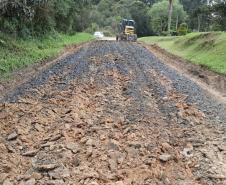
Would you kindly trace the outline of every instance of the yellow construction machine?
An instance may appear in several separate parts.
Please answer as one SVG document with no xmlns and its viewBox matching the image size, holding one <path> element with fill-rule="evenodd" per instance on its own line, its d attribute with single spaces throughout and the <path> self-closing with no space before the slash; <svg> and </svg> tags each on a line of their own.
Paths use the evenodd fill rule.
<svg viewBox="0 0 226 185">
<path fill-rule="evenodd" d="M 118 34 L 116 36 L 116 40 L 119 41 L 129 41 L 136 42 L 137 40 L 137 35 L 135 29 L 135 22 L 136 21 L 132 20 L 123 19 L 119 25 Z"/>
</svg>

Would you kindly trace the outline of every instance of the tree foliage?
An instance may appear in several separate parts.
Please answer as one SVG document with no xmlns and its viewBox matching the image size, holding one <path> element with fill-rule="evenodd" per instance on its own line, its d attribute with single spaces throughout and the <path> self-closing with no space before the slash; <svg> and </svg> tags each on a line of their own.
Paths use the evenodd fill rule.
<svg viewBox="0 0 226 185">
<path fill-rule="evenodd" d="M 116 33 L 119 22 L 124 18 L 136 20 L 136 27 L 138 35 L 141 36 L 155 34 L 160 34 L 168 30 L 176 31 L 181 23 L 186 22 L 190 31 L 196 30 L 199 31 L 209 31 L 214 30 L 226 31 L 226 5 L 225 0 L 149 0 L 0 0 L 0 31 L 8 33 L 17 36 L 22 36 L 24 37 L 42 35 L 47 33 L 56 31 L 58 32 L 71 33 L 85 31 L 93 32 L 99 29 L 103 31 Z M 172 17 L 169 9 L 169 3 L 173 3 L 172 10 Z"/>
<path fill-rule="evenodd" d="M 169 1 L 165 0 L 163 1 L 162 1 L 153 5 L 149 12 L 150 18 L 150 22 L 151 26 L 155 33 L 156 33 L 159 35 L 163 32 L 169 31 L 168 30 L 168 2 Z M 185 21 L 186 19 L 187 14 L 186 13 L 183 9 L 183 6 L 177 1 L 175 1 L 173 5 L 172 19 L 171 28 L 169 29 L 177 31 L 175 30 L 177 30 L 178 23 L 179 24 Z"/>
</svg>

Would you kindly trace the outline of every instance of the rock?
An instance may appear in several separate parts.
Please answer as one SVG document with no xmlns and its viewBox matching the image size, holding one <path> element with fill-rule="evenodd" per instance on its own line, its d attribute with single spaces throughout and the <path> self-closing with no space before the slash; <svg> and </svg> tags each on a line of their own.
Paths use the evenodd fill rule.
<svg viewBox="0 0 226 185">
<path fill-rule="evenodd" d="M 159 156 L 159 159 L 164 162 L 166 162 L 172 159 L 172 156 L 169 154 L 163 154 Z"/>
<path fill-rule="evenodd" d="M 95 182 L 91 182 L 86 185 L 100 185 L 98 183 L 94 181 Z"/>
<path fill-rule="evenodd" d="M 36 164 L 33 166 L 36 170 L 40 171 L 44 171 L 44 172 L 53 170 L 59 166 L 58 164 Z"/>
<path fill-rule="evenodd" d="M 165 143 L 160 144 L 162 145 L 162 148 L 164 152 L 169 151 L 173 150 L 171 149 L 173 148 L 169 145 L 171 144 Z"/>
<path fill-rule="evenodd" d="M 81 138 L 80 142 L 83 144 L 85 144 L 86 143 L 88 139 L 86 137 L 82 137 L 84 138 Z"/>
<path fill-rule="evenodd" d="M 0 173 L 0 183 L 1 185 L 4 181 L 9 175 L 8 173 Z"/>
<path fill-rule="evenodd" d="M 78 158 L 74 158 L 72 162 L 72 163 L 74 167 L 78 167 L 79 166 L 81 162 Z"/>
<path fill-rule="evenodd" d="M 3 91 L 5 88 L 3 85 L 0 85 L 0 91 Z"/>
<path fill-rule="evenodd" d="M 50 147 L 54 145 L 54 142 L 48 142 L 43 144 L 42 143 L 41 148 Z"/>
<path fill-rule="evenodd" d="M 14 183 L 13 183 L 8 179 L 6 179 L 3 183 L 2 185 L 14 185 Z"/>
<path fill-rule="evenodd" d="M 144 160 L 144 164 L 151 166 L 153 164 L 155 164 L 153 163 L 157 160 L 154 158 L 148 158 Z"/>
<path fill-rule="evenodd" d="M 218 148 L 220 152 L 225 151 L 226 151 L 226 146 L 222 145 L 217 145 Z"/>
<path fill-rule="evenodd" d="M 168 96 L 167 98 L 166 96 L 162 98 L 163 101 L 167 101 L 168 100 Z"/>
<path fill-rule="evenodd" d="M 62 136 L 62 134 L 61 133 L 57 133 L 57 134 L 52 136 L 49 140 L 50 141 L 55 141 L 59 140 Z"/>
<path fill-rule="evenodd" d="M 62 180 L 49 180 L 44 183 L 46 185 L 63 185 L 66 183 Z"/>
<path fill-rule="evenodd" d="M 19 175 L 17 178 L 18 181 L 25 180 L 25 181 L 30 179 L 31 177 L 31 175 Z"/>
<path fill-rule="evenodd" d="M 37 180 L 39 180 L 43 178 L 42 174 L 34 172 L 31 176 L 33 178 Z"/>
<path fill-rule="evenodd" d="M 110 159 L 109 162 L 109 167 L 112 172 L 116 172 L 117 170 L 117 161 L 113 159 Z"/>
<path fill-rule="evenodd" d="M 133 142 L 129 144 L 130 147 L 134 147 L 136 149 L 140 149 L 141 148 L 141 144 L 138 142 Z"/>
<path fill-rule="evenodd" d="M 35 185 L 36 184 L 36 180 L 33 178 L 31 179 L 30 179 L 27 181 L 23 181 L 19 184 L 22 185 Z"/>
<path fill-rule="evenodd" d="M 83 179 L 92 178 L 99 179 L 99 175 L 95 170 L 94 172 L 91 168 L 90 170 L 83 174 L 83 176 L 84 174 Z"/>
<path fill-rule="evenodd" d="M 66 148 L 70 150 L 75 154 L 79 152 L 79 147 L 76 143 L 70 142 L 71 143 L 67 143 Z"/>
<path fill-rule="evenodd" d="M 86 145 L 89 146 L 96 146 L 96 144 L 94 140 L 93 139 L 89 139 L 86 141 Z"/>
<path fill-rule="evenodd" d="M 18 135 L 16 131 L 14 131 L 14 132 L 8 135 L 7 140 L 9 141 L 17 139 Z"/>
<path fill-rule="evenodd" d="M 0 163 L 1 164 L 0 167 L 1 172 L 6 173 L 7 174 L 8 172 L 9 174 L 12 169 L 12 166 L 9 164 L 2 164 Z"/>
<path fill-rule="evenodd" d="M 66 167 L 62 166 L 59 167 L 53 170 L 48 173 L 51 178 L 56 179 L 60 179 L 70 177 L 70 172 Z"/>
<path fill-rule="evenodd" d="M 36 123 L 34 126 L 34 127 L 37 131 L 42 132 L 44 130 L 42 126 L 40 124 Z"/>
<path fill-rule="evenodd" d="M 114 184 L 117 185 L 124 185 L 123 181 L 118 181 Z"/>
<path fill-rule="evenodd" d="M 193 148 L 184 148 L 183 152 L 182 153 L 185 157 L 189 158 L 193 156 L 192 152 L 193 150 Z"/>
<path fill-rule="evenodd" d="M 93 152 L 93 151 L 92 147 L 89 147 L 86 152 L 86 157 L 88 158 L 92 156 Z"/>
<path fill-rule="evenodd" d="M 34 157 L 38 152 L 40 150 L 32 150 L 28 151 L 22 154 L 24 156 L 30 157 Z"/>
<path fill-rule="evenodd" d="M 126 147 L 126 151 L 129 157 L 135 158 L 139 156 L 139 150 L 136 149 L 132 147 L 128 147 L 127 149 Z"/>
<path fill-rule="evenodd" d="M 122 164 L 126 157 L 126 154 L 118 151 L 110 151 L 108 155 L 110 158 L 117 161 L 117 163 Z"/>
<path fill-rule="evenodd" d="M 107 148 L 109 150 L 119 150 L 118 143 L 117 141 L 113 140 L 109 142 L 108 141 Z"/>
<path fill-rule="evenodd" d="M 101 135 L 100 138 L 101 142 L 102 141 L 106 139 L 106 136 L 105 135 Z"/>
</svg>

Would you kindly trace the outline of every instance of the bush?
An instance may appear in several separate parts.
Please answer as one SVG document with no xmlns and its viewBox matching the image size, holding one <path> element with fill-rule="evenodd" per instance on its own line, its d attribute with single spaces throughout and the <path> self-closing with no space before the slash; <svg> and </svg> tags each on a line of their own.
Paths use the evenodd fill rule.
<svg viewBox="0 0 226 185">
<path fill-rule="evenodd" d="M 170 36 L 170 33 L 167 31 L 162 31 L 160 35 L 161 36 Z"/>
<path fill-rule="evenodd" d="M 85 31 L 85 32 L 93 34 L 95 31 L 99 31 L 99 27 L 96 23 L 92 23 Z"/>
<path fill-rule="evenodd" d="M 178 32 L 176 31 L 171 31 L 171 36 L 178 36 Z"/>
<path fill-rule="evenodd" d="M 181 35 L 186 35 L 188 31 L 188 25 L 186 23 L 182 23 L 182 25 L 181 23 L 178 30 L 178 34 Z"/>
<path fill-rule="evenodd" d="M 109 37 L 113 36 L 114 34 L 110 31 L 106 30 L 104 31 L 103 32 L 104 36 Z"/>
</svg>

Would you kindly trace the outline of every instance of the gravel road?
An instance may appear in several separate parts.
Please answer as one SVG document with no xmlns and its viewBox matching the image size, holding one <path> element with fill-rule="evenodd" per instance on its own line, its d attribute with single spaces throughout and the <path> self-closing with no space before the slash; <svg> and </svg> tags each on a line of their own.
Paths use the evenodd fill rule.
<svg viewBox="0 0 226 185">
<path fill-rule="evenodd" d="M 226 114 L 226 106 L 207 92 L 194 82 L 160 61 L 147 49 L 136 43 L 108 41 L 95 41 L 80 49 L 73 54 L 57 62 L 7 95 L 1 100 L 0 111 L 0 183 L 5 185 L 18 184 L 26 185 L 41 184 L 111 185 L 226 185 L 226 136 L 225 132 Z"/>
</svg>

